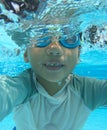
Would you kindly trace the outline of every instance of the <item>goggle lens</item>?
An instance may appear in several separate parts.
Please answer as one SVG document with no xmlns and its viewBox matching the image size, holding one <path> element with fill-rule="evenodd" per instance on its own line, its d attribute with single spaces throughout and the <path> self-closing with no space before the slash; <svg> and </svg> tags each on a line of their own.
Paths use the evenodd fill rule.
<svg viewBox="0 0 107 130">
<path fill-rule="evenodd" d="M 79 38 L 79 36 L 75 35 L 76 36 L 66 37 L 62 37 L 60 40 L 61 45 L 62 45 L 67 48 L 73 48 L 77 47 L 80 43 Z"/>
<path fill-rule="evenodd" d="M 64 37 L 59 38 L 59 43 L 63 46 L 67 48 L 73 48 L 77 47 L 80 43 L 78 34 L 77 36 L 67 37 L 66 36 Z M 42 48 L 40 47 L 45 47 L 48 46 L 51 42 L 52 44 L 52 37 L 51 36 L 47 36 L 47 37 L 37 39 L 36 42 L 35 47 L 39 47 Z"/>
</svg>

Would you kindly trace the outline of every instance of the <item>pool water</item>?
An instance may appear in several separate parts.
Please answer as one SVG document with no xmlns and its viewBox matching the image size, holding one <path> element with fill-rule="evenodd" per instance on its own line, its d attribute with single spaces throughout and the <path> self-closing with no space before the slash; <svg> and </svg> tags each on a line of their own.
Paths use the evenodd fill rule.
<svg viewBox="0 0 107 130">
<path fill-rule="evenodd" d="M 61 19 L 60 21 L 59 19 L 59 23 L 65 24 L 70 22 L 72 31 L 73 32 L 77 33 L 85 30 L 88 25 L 92 24 L 103 25 L 103 23 L 107 23 L 107 1 L 101 0 L 74 0 L 74 6 L 70 6 L 70 4 L 68 3 L 68 5 L 63 4 L 59 7 L 59 1 L 62 2 L 60 1 L 66 2 L 66 0 L 47 0 L 49 6 L 45 8 L 45 6 L 41 9 L 43 10 L 44 8 L 44 12 L 40 11 L 39 16 L 37 21 L 42 22 L 40 23 L 44 22 L 44 27 L 48 24 L 47 21 L 51 23 L 52 24 L 54 24 L 55 20 L 53 19 L 58 20 L 57 18 Z M 19 30 L 23 30 L 22 26 L 21 26 L 16 23 L 17 19 L 16 15 L 15 15 L 11 13 L 7 13 L 12 20 L 14 21 L 12 24 L 5 24 L 4 21 L 0 21 L 0 70 L 0 74 L 6 74 L 12 76 L 16 75 L 23 71 L 25 69 L 29 67 L 29 64 L 25 64 L 22 59 L 24 59 L 23 58 L 22 54 L 16 57 L 9 52 L 11 51 L 18 47 L 11 39 L 11 37 L 7 36 L 5 29 L 9 30 L 10 31 Z M 80 62 L 76 67 L 74 71 L 74 73 L 78 74 L 82 76 L 88 76 L 97 78 L 102 79 L 106 79 L 107 81 L 107 46 L 105 49 L 101 48 L 96 49 L 96 47 L 92 48 L 87 48 L 83 47 L 83 51 L 81 54 L 80 58 Z M 85 124 L 83 130 L 107 130 L 107 109 L 103 107 L 96 110 L 92 112 Z M 0 122 L 0 130 L 12 130 L 15 125 L 15 124 L 12 117 L 13 117 L 13 113 L 10 114 L 10 115 L 6 117 L 3 121 Z M 68 15 L 66 15 L 66 13 L 72 15 L 72 9 L 70 9 L 70 7 L 74 8 L 75 11 L 75 7 L 79 7 L 79 5 L 81 10 L 77 10 L 79 11 L 71 17 Z M 32 22 L 28 19 L 24 21 L 24 23 L 28 22 L 25 27 L 31 27 L 28 23 Z M 54 29 L 58 30 L 56 26 L 52 26 L 49 31 L 53 31 L 54 34 Z M 39 34 L 40 34 L 38 30 L 38 22 L 36 27 L 35 23 L 36 21 L 35 19 L 34 26 L 34 30 L 37 26 L 37 30 Z M 64 19 L 62 19 L 61 18 L 63 13 L 65 15 Z M 72 2 L 72 0 L 67 0 L 69 1 L 67 2 Z M 53 6 L 51 11 L 51 6 Z M 20 37 L 19 39 L 18 43 L 20 41 Z M 5 9 L 4 14 L 6 11 Z M 95 7 L 97 8 L 92 8 Z M 67 20 L 69 19 L 70 21 Z M 4 55 L 7 54 L 6 56 Z"/>
<path fill-rule="evenodd" d="M 107 117 L 106 119 L 107 113 L 107 109 L 106 108 L 102 108 L 100 109 L 95 110 L 92 114 L 91 114 L 86 122 L 85 126 L 84 126 L 83 130 L 106 130 L 107 128 Z"/>
</svg>

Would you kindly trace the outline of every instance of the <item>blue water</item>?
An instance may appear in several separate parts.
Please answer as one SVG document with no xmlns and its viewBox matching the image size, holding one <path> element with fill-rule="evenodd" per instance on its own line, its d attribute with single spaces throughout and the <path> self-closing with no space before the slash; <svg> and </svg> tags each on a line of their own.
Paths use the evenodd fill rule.
<svg viewBox="0 0 107 130">
<path fill-rule="evenodd" d="M 88 76 L 97 78 L 102 79 L 107 79 L 107 48 L 106 46 L 106 50 L 102 51 L 96 50 L 92 50 L 88 48 L 84 49 L 84 53 L 82 52 L 80 60 L 80 62 L 76 67 L 74 71 L 74 73 L 78 74 L 82 76 Z M 90 24 L 101 24 L 101 25 L 106 22 L 107 22 L 107 5 L 107 1 L 101 0 L 79 0 L 84 2 L 83 3 L 81 6 L 82 11 L 79 11 L 79 14 L 81 14 L 78 18 L 78 20 L 77 21 L 77 17 L 71 18 L 71 24 L 74 28 L 73 27 L 73 32 L 76 31 L 78 32 L 78 30 L 74 30 L 76 26 L 77 27 L 80 26 L 80 29 L 84 31 L 84 28 Z M 4 55 L 4 52 L 2 55 L 2 46 L 6 49 L 5 47 L 7 47 L 8 51 L 10 48 L 11 50 L 17 47 L 11 40 L 10 42 L 10 37 L 6 37 L 8 36 L 3 31 L 2 27 L 5 26 L 5 28 L 7 27 L 10 31 L 13 27 L 13 30 L 15 27 L 19 29 L 19 25 L 18 27 L 17 24 L 12 24 L 11 26 L 5 25 L 1 21 L 0 25 L 0 53 L 0 74 L 6 74 L 11 76 L 16 75 L 23 71 L 25 69 L 29 67 L 29 64 L 25 64 L 22 59 L 24 58 L 21 56 L 13 57 L 15 56 L 11 57 L 9 56 L 11 55 L 10 52 L 7 52 L 9 55 L 7 56 Z M 102 108 L 95 110 L 89 117 L 83 129 L 84 130 L 107 130 L 107 109 L 105 108 Z M 15 124 L 12 117 L 13 117 L 13 113 L 12 113 L 8 116 L 7 116 L 4 120 L 0 122 L 0 130 L 12 130 L 12 129 L 15 125 Z M 53 8 L 53 9 L 56 14 L 54 13 L 54 18 L 56 17 L 61 18 L 62 14 L 65 14 L 66 12 L 65 8 L 60 7 L 60 9 L 59 6 L 55 6 L 58 7 L 58 8 Z M 44 14 L 47 12 L 47 14 L 50 14 L 47 17 L 49 21 L 54 23 L 54 21 L 53 19 L 51 20 L 49 19 L 53 18 L 53 14 L 48 8 L 45 8 L 45 10 L 41 15 L 39 18 L 41 23 L 42 18 L 41 20 L 42 16 L 44 21 L 45 21 L 43 15 Z M 99 5 L 102 7 L 98 9 L 100 10 L 101 11 L 95 10 L 94 9 L 94 13 L 92 13 L 88 10 L 90 10 L 94 7 L 92 6 L 97 3 L 95 2 L 97 1 L 103 2 Z M 56 4 L 56 1 L 50 0 L 46 0 L 50 2 L 51 3 L 51 2 L 55 3 L 53 5 Z M 16 17 L 15 16 L 11 14 L 11 18 L 15 20 Z M 63 22 L 66 23 L 68 18 L 69 17 L 65 18 L 64 18 Z M 67 13 L 71 12 L 68 5 L 68 7 L 66 8 L 68 11 Z M 84 14 L 84 10 L 86 9 L 87 13 L 86 15 L 86 11 Z M 100 6 L 97 6 L 96 10 L 97 9 L 100 7 Z M 61 21 L 62 20 L 59 20 L 59 24 Z M 72 23 L 75 25 L 74 27 L 72 24 Z M 4 26 L 1 26 L 2 23 L 3 25 Z M 51 7 L 52 4 L 50 4 Z M 61 10 L 60 10 L 61 8 L 63 9 Z M 8 39 L 6 40 L 3 39 Z M 52 13 L 52 17 L 51 15 Z M 74 18 L 74 22 L 73 20 Z"/>
</svg>

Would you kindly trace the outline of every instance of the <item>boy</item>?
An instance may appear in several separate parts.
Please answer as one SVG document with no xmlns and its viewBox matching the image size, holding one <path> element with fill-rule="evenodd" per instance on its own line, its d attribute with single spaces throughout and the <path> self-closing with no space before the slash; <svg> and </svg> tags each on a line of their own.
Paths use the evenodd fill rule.
<svg viewBox="0 0 107 130">
<path fill-rule="evenodd" d="M 0 118 L 1 120 L 14 109 L 14 119 L 16 123 L 16 129 L 19 130 L 81 130 L 87 118 L 92 111 L 97 108 L 101 106 L 107 106 L 107 80 L 99 80 L 90 78 L 82 77 L 72 74 L 71 73 L 75 66 L 78 60 L 79 50 L 79 37 L 80 36 L 76 35 L 69 38 L 64 37 L 48 36 L 41 39 L 36 39 L 36 37 L 32 39 L 32 46 L 28 47 L 24 54 L 24 58 L 25 62 L 30 62 L 31 66 L 31 69 L 26 70 L 18 76 L 14 77 L 2 76 L 0 78 Z"/>
</svg>

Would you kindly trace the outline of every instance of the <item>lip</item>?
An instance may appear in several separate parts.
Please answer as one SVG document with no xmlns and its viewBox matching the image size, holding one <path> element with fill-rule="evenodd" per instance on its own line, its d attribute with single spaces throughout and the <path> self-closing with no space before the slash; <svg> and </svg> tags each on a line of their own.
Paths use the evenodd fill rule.
<svg viewBox="0 0 107 130">
<path fill-rule="evenodd" d="M 57 71 L 61 70 L 64 66 L 64 64 L 58 61 L 49 61 L 43 64 L 43 66 L 48 70 L 53 71 Z"/>
</svg>

